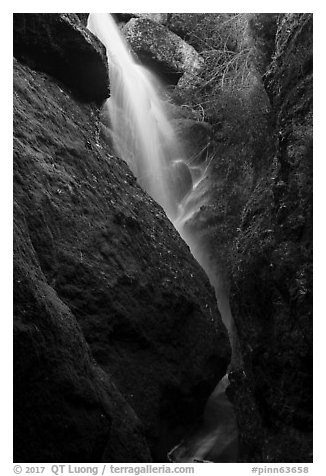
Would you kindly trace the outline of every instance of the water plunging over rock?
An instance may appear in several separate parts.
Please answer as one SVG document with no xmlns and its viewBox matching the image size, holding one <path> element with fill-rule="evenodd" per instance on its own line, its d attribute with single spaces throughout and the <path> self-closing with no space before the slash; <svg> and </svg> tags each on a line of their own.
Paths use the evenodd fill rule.
<svg viewBox="0 0 326 476">
<path fill-rule="evenodd" d="M 123 34 L 134 51 L 143 63 L 159 74 L 168 84 L 176 84 L 182 75 L 189 77 L 196 76 L 202 68 L 204 63 L 203 59 L 196 50 L 177 35 L 164 26 L 149 18 L 143 17 L 139 18 L 133 18 L 127 23 L 123 29 Z"/>
<path fill-rule="evenodd" d="M 233 314 L 239 336 L 244 367 L 234 369 L 233 363 L 207 403 L 214 386 L 225 374 L 230 358 L 228 339 L 209 282 L 161 208 L 137 183 L 124 160 L 128 160 L 143 187 L 151 185 L 145 166 L 137 171 L 138 148 L 143 146 L 138 135 L 122 121 L 114 140 L 112 122 L 98 107 L 109 95 L 109 71 L 104 45 L 86 29 L 87 14 L 14 14 L 14 251 L 14 459 L 18 462 L 44 461 L 135 462 L 166 461 L 167 454 L 176 461 L 234 461 L 236 445 L 230 398 L 239 424 L 239 462 L 309 462 L 312 457 L 312 368 L 312 14 L 281 14 L 266 14 L 232 14 L 235 23 L 217 14 L 168 14 L 159 20 L 166 28 L 151 24 L 151 32 L 168 34 L 171 30 L 200 51 L 206 61 L 200 77 L 214 76 L 214 85 L 203 92 L 197 79 L 184 75 L 171 93 L 178 105 L 166 104 L 174 133 L 183 139 L 183 149 L 163 156 L 163 179 L 170 188 L 169 214 L 214 284 L 224 323 L 232 322 L 227 295 L 220 274 L 228 275 Z M 166 66 L 158 36 L 146 37 L 148 21 L 137 19 L 140 14 L 123 14 L 119 28 L 136 15 L 128 27 L 140 37 L 128 37 L 142 64 L 155 65 L 162 79 L 176 79 L 183 69 L 169 70 L 168 78 L 161 74 Z M 244 53 L 245 65 L 231 74 L 231 89 L 215 80 L 218 69 L 207 60 L 204 43 L 210 37 L 210 26 L 230 54 Z M 134 77 L 145 75 L 151 87 L 154 79 L 140 66 Z M 161 187 L 155 185 L 149 193 L 166 198 Z M 124 104 L 117 102 L 117 123 L 122 118 Z M 113 153 L 113 140 L 118 151 L 119 139 L 123 160 Z M 154 118 L 151 104 L 142 109 Z M 233 30 L 224 35 L 225 19 Z M 247 46 L 250 54 L 248 77 Z M 256 67 L 265 80 L 255 74 Z"/>
<path fill-rule="evenodd" d="M 156 79 L 142 66 L 136 63 L 125 41 L 111 16 L 107 14 L 91 14 L 88 21 L 88 27 L 106 46 L 109 59 L 111 96 L 106 105 L 110 119 L 113 140 L 116 152 L 127 162 L 140 184 L 163 208 L 181 235 L 189 245 L 194 255 L 208 273 L 211 281 L 217 291 L 217 295 L 221 305 L 224 310 L 225 324 L 230 331 L 232 324 L 231 315 L 228 303 L 222 305 L 221 301 L 224 296 L 220 291 L 219 276 L 211 269 L 205 250 L 199 249 L 195 237 L 187 230 L 186 223 L 195 216 L 201 205 L 201 198 L 211 157 L 208 150 L 204 150 L 200 160 L 193 160 L 187 157 L 168 118 L 168 114 L 158 92 L 161 87 Z M 210 455 L 214 461 L 235 461 L 237 452 L 237 432 L 235 418 L 232 407 L 224 392 L 228 382 L 227 375 L 211 396 L 207 405 L 203 423 L 185 443 L 178 446 L 176 451 L 171 452 L 170 457 L 180 461 L 191 461 L 195 458 Z"/>
<path fill-rule="evenodd" d="M 172 185 L 173 164 L 174 160 L 179 158 L 180 154 L 176 138 L 155 88 L 155 80 L 145 68 L 136 63 L 112 17 L 106 14 L 90 14 L 88 26 L 106 46 L 110 60 L 110 74 L 111 96 L 107 103 L 113 134 L 113 139 L 116 152 L 125 160 L 138 179 L 139 184 L 161 205 L 172 220 L 176 213 L 176 202 Z"/>
<path fill-rule="evenodd" d="M 158 204 L 138 186 L 126 163 L 112 155 L 112 149 L 98 135 L 98 110 L 91 105 L 78 103 L 50 77 L 31 70 L 15 61 L 14 78 L 14 192 L 20 213 L 15 212 L 18 228 L 15 232 L 15 321 L 14 452 L 16 461 L 88 461 L 133 462 L 150 462 L 151 458 L 141 438 L 145 435 L 155 461 L 165 461 L 168 450 L 180 441 L 186 429 L 201 413 L 205 402 L 219 379 L 224 376 L 230 357 L 229 342 L 216 307 L 213 293 L 205 275 Z"/>
</svg>

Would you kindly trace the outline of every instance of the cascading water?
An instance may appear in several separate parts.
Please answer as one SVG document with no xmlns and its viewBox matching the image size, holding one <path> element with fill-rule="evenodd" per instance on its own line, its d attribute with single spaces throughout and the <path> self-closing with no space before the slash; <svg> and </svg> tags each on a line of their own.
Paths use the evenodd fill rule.
<svg viewBox="0 0 326 476">
<path fill-rule="evenodd" d="M 154 77 L 143 67 L 136 63 L 112 17 L 108 14 L 90 14 L 88 22 L 88 27 L 102 42 L 106 46 L 109 58 L 109 65 L 111 96 L 107 103 L 108 111 L 112 127 L 114 146 L 117 154 L 126 161 L 137 178 L 139 183 L 164 209 L 172 221 L 176 213 L 176 202 L 174 198 L 172 183 L 172 172 L 175 160 L 179 158 L 178 143 L 156 90 Z"/>
<path fill-rule="evenodd" d="M 90 14 L 87 27 L 99 38 L 106 47 L 109 63 L 111 96 L 106 105 L 110 120 L 114 147 L 117 154 L 126 161 L 137 178 L 138 182 L 164 209 L 167 215 L 189 246 L 193 254 L 207 272 L 213 285 L 215 277 L 208 268 L 206 260 L 195 239 L 187 230 L 185 224 L 198 210 L 198 203 L 194 199 L 199 188 L 206 175 L 210 160 L 208 155 L 203 163 L 195 165 L 186 160 L 169 120 L 164 104 L 158 92 L 161 88 L 155 77 L 135 60 L 118 28 L 110 14 Z M 177 462 L 191 462 L 197 459 L 204 459 L 211 454 L 214 461 L 236 461 L 237 447 L 237 430 L 233 409 L 224 392 L 228 382 L 226 375 L 217 386 L 207 403 L 202 426 L 169 453 L 170 460 Z M 218 296 L 222 317 L 230 331 L 231 323 L 228 303 L 221 305 L 222 301 Z"/>
</svg>

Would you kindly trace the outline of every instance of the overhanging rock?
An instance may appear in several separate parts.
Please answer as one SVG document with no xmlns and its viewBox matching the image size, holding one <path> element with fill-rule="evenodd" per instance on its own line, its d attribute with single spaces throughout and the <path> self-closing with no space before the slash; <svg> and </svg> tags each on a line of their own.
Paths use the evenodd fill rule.
<svg viewBox="0 0 326 476">
<path fill-rule="evenodd" d="M 86 29 L 76 14 L 36 14 L 32 13 L 26 14 L 14 14 L 14 56 L 34 69 L 45 72 L 58 79 L 70 88 L 80 98 L 87 101 L 104 101 L 109 95 L 109 78 L 107 60 L 104 47 L 99 40 Z"/>
</svg>

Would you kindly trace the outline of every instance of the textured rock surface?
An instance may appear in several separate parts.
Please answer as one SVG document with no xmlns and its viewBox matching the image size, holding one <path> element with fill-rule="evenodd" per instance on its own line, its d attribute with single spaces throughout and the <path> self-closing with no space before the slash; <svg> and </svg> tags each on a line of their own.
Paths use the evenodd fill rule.
<svg viewBox="0 0 326 476">
<path fill-rule="evenodd" d="M 77 16 L 84 26 L 87 26 L 88 19 L 89 13 L 76 13 Z"/>
<path fill-rule="evenodd" d="M 275 114 L 276 154 L 265 174 L 261 174 L 259 182 L 244 210 L 237 240 L 232 273 L 233 290 L 231 303 L 241 343 L 245 366 L 266 432 L 262 445 L 263 461 L 310 461 L 312 456 L 311 441 L 312 411 L 312 193 L 312 14 L 289 14 L 283 15 L 277 33 L 275 58 L 267 74 L 266 83 Z M 252 422 L 247 420 L 243 422 L 248 434 Z"/>
<path fill-rule="evenodd" d="M 165 25 L 167 23 L 169 15 L 171 14 L 165 13 L 116 13 L 118 14 L 114 14 L 114 15 L 118 20 L 127 21 L 131 19 L 132 18 L 146 18 L 158 23 L 161 24 Z"/>
<path fill-rule="evenodd" d="M 173 32 L 179 36 L 186 41 L 191 40 L 191 33 L 195 33 L 196 21 L 198 17 L 203 16 L 203 14 L 189 13 L 191 14 L 185 13 L 173 13 L 168 16 L 167 26 L 169 30 Z M 194 42 L 194 47 L 196 47 L 198 43 Z"/>
<path fill-rule="evenodd" d="M 289 461 L 311 461 L 311 388 L 312 240 L 311 214 L 312 208 L 312 16 L 307 14 L 281 15 L 275 44 L 275 14 L 263 16 L 253 16 L 244 32 L 246 46 L 254 44 L 254 61 L 250 63 L 250 74 L 232 90 L 226 87 L 213 91 L 212 100 L 199 88 L 195 103 L 203 104 L 203 118 L 212 122 L 210 158 L 206 179 L 197 186 L 191 206 L 198 209 L 187 222 L 186 227 L 200 244 L 206 261 L 215 276 L 222 275 L 224 283 L 230 282 L 232 287 L 231 304 L 239 337 L 230 380 L 231 384 L 227 392 L 236 407 L 240 434 L 240 461 Z M 170 27 L 184 38 L 196 40 L 196 29 L 190 16 L 185 23 L 181 14 L 172 14 Z M 182 83 L 181 78 L 175 91 L 180 105 L 188 102 L 191 96 Z M 264 72 L 273 52 L 275 57 L 266 74 L 264 85 L 259 73 Z M 230 48 L 242 44 L 241 36 L 234 41 L 230 35 Z M 238 350 L 239 341 L 244 358 L 244 365 Z M 195 150 L 188 138 L 190 149 Z"/>
<path fill-rule="evenodd" d="M 177 135 L 183 146 L 184 152 L 187 159 L 190 163 L 201 163 L 206 157 L 206 153 L 212 137 L 212 130 L 209 124 L 205 122 L 196 120 L 189 118 L 179 118 L 172 119 L 172 124 Z"/>
<path fill-rule="evenodd" d="M 266 167 L 272 147 L 270 120 L 270 104 L 262 83 L 257 79 L 247 83 L 243 91 L 228 91 L 227 89 L 220 93 L 215 119 L 212 126 L 203 121 L 184 120 L 174 121 L 179 135 L 184 138 L 185 148 L 190 160 L 199 165 L 205 170 L 205 179 L 197 186 L 193 199 L 193 208 L 198 209 L 186 223 L 186 229 L 195 237 L 206 256 L 204 258 L 213 274 L 223 276 L 223 281 L 227 284 L 230 264 L 233 258 L 232 242 L 237 233 L 242 211 L 253 190 L 258 177 Z M 205 118 L 205 108 L 203 114 Z"/>
<path fill-rule="evenodd" d="M 85 100 L 102 101 L 109 96 L 109 84 L 107 60 L 104 46 L 85 28 L 76 14 L 36 14 L 32 13 L 24 14 L 14 14 L 14 56 L 34 69 L 46 72 L 64 83 L 72 90 L 74 94 Z"/>
<path fill-rule="evenodd" d="M 123 29 L 123 33 L 133 49 L 143 63 L 148 65 L 162 77 L 170 83 L 175 84 L 184 73 L 188 75 L 195 75 L 201 68 L 203 60 L 193 47 L 186 43 L 179 37 L 160 24 L 147 18 L 133 18 L 127 23 Z"/>
<path fill-rule="evenodd" d="M 44 276 L 44 286 L 69 316 L 73 315 L 78 321 L 97 362 L 110 376 L 142 422 L 155 459 L 164 459 L 166 450 L 198 416 L 206 399 L 219 378 L 223 377 L 230 355 L 228 338 L 217 311 L 213 292 L 204 274 L 159 206 L 139 188 L 124 162 L 110 155 L 107 144 L 101 140 L 97 108 L 76 102 L 52 80 L 15 63 L 14 127 L 15 131 L 14 162 L 15 197 L 29 233 L 29 237 Z M 29 368 L 21 361 L 19 389 L 29 382 Z M 51 418 L 54 426 L 61 425 L 60 418 L 54 419 L 50 408 L 46 406 L 36 418 Z M 26 415 L 26 426 L 35 424 L 37 408 L 27 395 L 26 405 L 34 405 L 33 412 Z M 19 292 L 20 283 L 18 279 L 17 305 L 27 306 L 28 300 Z M 116 429 L 116 435 L 122 441 L 121 460 L 130 456 L 123 455 L 123 447 L 127 434 Z M 26 308 L 24 316 L 34 330 L 34 315 Z M 25 432 L 16 430 L 16 438 L 22 448 L 25 441 Z M 132 412 L 128 426 L 137 428 L 137 420 Z M 26 343 L 24 352 L 29 352 L 30 346 L 37 346 L 34 340 Z M 146 452 L 139 439 L 141 459 Z M 47 441 L 41 427 L 39 440 Z M 39 381 L 40 396 L 45 382 Z M 65 461 L 71 453 L 58 458 Z M 18 406 L 22 405 L 17 389 Z M 95 407 L 95 427 L 98 418 Z M 106 454 L 111 455 L 110 444 Z M 34 455 L 39 449 L 36 444 Z M 71 395 L 68 387 L 67 398 Z"/>
<path fill-rule="evenodd" d="M 95 108 L 76 103 L 48 78 L 17 65 L 15 108 L 15 197 L 17 201 L 16 257 L 17 347 L 32 360 L 17 358 L 16 407 L 22 409 L 15 420 L 19 460 L 37 455 L 39 446 L 49 440 L 45 458 L 126 461 L 149 460 L 148 452 L 142 436 L 145 431 L 155 460 L 160 460 L 197 417 L 215 380 L 223 375 L 228 357 L 228 343 L 219 320 L 210 320 L 216 313 L 214 300 L 206 280 L 158 206 L 139 189 L 124 163 L 110 154 L 108 123 Z M 169 106 L 178 134 L 185 139 L 187 155 L 207 169 L 207 177 L 197 188 L 194 199 L 197 212 L 187 224 L 204 249 L 213 272 L 230 276 L 231 302 L 244 361 L 229 373 L 230 386 L 226 392 L 235 405 L 240 434 L 240 462 L 306 462 L 311 460 L 311 418 L 312 211 L 312 14 L 286 14 L 279 17 L 275 56 L 264 79 L 276 120 L 270 122 L 270 104 L 256 71 L 236 94 L 226 89 L 218 97 L 216 112 L 209 104 L 194 111 L 187 106 L 187 93 L 178 106 Z M 178 90 L 186 89 L 193 72 L 180 69 L 180 38 L 147 18 L 132 18 L 126 27 L 137 55 L 173 83 L 184 72 Z M 252 19 L 258 57 L 256 67 L 262 73 L 271 56 L 276 16 Z M 166 19 L 173 30 L 200 48 L 194 28 L 197 14 L 173 14 Z M 37 68 L 34 46 L 23 60 Z M 74 319 L 77 319 L 99 366 L 92 358 Z M 59 367 L 53 341 L 59 341 L 59 354 L 65 356 Z M 182 178 L 180 193 L 184 195 L 184 169 L 177 170 L 175 176 Z M 49 374 L 59 391 L 55 392 L 43 375 Z M 228 48 L 236 50 L 238 43 L 230 35 Z M 35 402 L 29 396 L 32 386 L 36 380 Z M 91 428 L 93 436 L 85 435 L 84 422 Z M 63 439 L 55 453 L 55 438 Z M 213 128 L 201 121 L 210 117 Z M 46 69 L 67 85 L 66 79 Z M 50 421 L 51 435 L 44 427 Z M 64 314 L 67 327 L 60 326 Z M 40 406 L 40 419 L 34 418 Z M 64 422 L 55 416 L 63 413 Z M 45 397 L 40 404 L 38 394 Z"/>
<path fill-rule="evenodd" d="M 113 383 L 111 378 L 96 364 L 90 352 L 80 328 L 70 310 L 60 299 L 55 291 L 48 283 L 40 267 L 39 261 L 32 243 L 28 226 L 21 208 L 15 201 L 14 246 L 14 447 L 14 462 L 83 462 L 116 461 L 145 462 L 151 459 L 139 420 Z"/>
<path fill-rule="evenodd" d="M 221 49 L 234 50 L 237 46 L 237 42 L 236 37 L 239 32 L 230 25 L 238 14 L 232 13 L 173 13 L 168 15 L 166 25 L 169 29 L 195 48 L 199 52 L 216 48 Z M 221 42 L 216 42 L 217 38 L 215 34 L 218 30 Z M 229 30 L 226 36 L 223 31 Z"/>
</svg>

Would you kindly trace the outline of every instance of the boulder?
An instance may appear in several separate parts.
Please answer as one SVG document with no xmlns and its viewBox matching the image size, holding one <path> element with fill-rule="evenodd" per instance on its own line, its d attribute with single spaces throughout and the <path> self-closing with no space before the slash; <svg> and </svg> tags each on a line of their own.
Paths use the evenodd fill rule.
<svg viewBox="0 0 326 476">
<path fill-rule="evenodd" d="M 165 461 L 167 452 L 199 417 L 205 402 L 218 380 L 224 375 L 230 356 L 228 337 L 216 307 L 215 296 L 206 276 L 160 207 L 139 186 L 124 161 L 116 157 L 101 137 L 99 111 L 95 106 L 76 102 L 51 78 L 15 62 L 14 103 L 14 195 L 26 224 L 23 233 L 27 234 L 37 259 L 44 283 L 42 289 L 64 310 L 52 314 L 53 321 L 63 336 L 59 344 L 67 353 L 58 352 L 57 366 L 73 365 L 71 353 L 75 350 L 78 360 L 81 352 L 75 339 L 82 340 L 78 325 L 66 332 L 66 324 L 76 318 L 97 363 L 110 377 L 141 422 L 154 460 Z M 19 341 L 16 353 L 21 369 L 16 396 L 26 423 L 15 432 L 16 443 L 20 448 L 33 446 L 35 435 L 25 430 L 30 426 L 38 427 L 37 419 L 50 420 L 53 427 L 65 425 L 60 419 L 61 405 L 39 404 L 39 399 L 29 394 L 29 383 L 37 369 L 32 369 L 36 360 L 29 364 L 20 358 Z M 83 401 L 90 408 L 85 421 L 95 412 L 88 438 L 97 438 L 97 423 L 101 417 L 93 400 L 89 403 L 82 387 L 78 397 L 58 368 L 51 363 L 51 380 L 62 379 L 72 409 L 76 406 L 84 413 Z M 28 326 L 24 335 L 38 332 L 33 328 L 42 320 L 42 336 L 53 340 L 53 356 L 57 340 L 38 307 L 37 312 L 29 307 L 30 295 L 17 293 L 17 304 L 22 306 Z M 39 428 L 39 444 L 30 457 L 43 459 L 48 440 L 44 425 Z M 129 448 L 123 423 L 115 430 L 120 442 L 121 461 L 131 461 L 125 451 Z M 24 353 L 38 355 L 38 339 L 24 343 Z M 127 428 L 137 427 L 137 418 L 125 406 Z M 138 461 L 146 456 L 140 433 L 135 431 L 134 443 L 138 441 L 140 452 Z M 44 379 L 38 380 L 36 394 L 44 395 L 43 387 L 48 385 L 45 372 Z M 97 457 L 87 439 L 84 460 Z M 66 461 L 73 453 L 67 449 L 57 460 Z M 99 434 L 101 452 L 105 445 L 106 435 Z M 88 381 L 90 396 L 98 384 Z M 108 413 L 102 431 L 111 427 Z M 26 388 L 24 402 L 19 396 L 22 388 Z M 60 398 L 60 385 L 54 399 Z M 110 439 L 107 452 L 113 451 Z M 15 283 L 19 290 L 21 277 Z"/>
<path fill-rule="evenodd" d="M 160 24 L 166 25 L 169 15 L 168 13 L 116 13 L 114 15 L 118 21 L 128 21 L 132 18 L 147 18 L 151 20 Z"/>
<path fill-rule="evenodd" d="M 87 26 L 88 19 L 89 13 L 76 13 L 77 16 L 84 26 Z"/>
<path fill-rule="evenodd" d="M 170 31 L 164 26 L 147 18 L 142 17 L 140 18 L 133 18 L 127 23 L 123 29 L 124 35 L 134 51 L 137 55 L 143 64 L 147 65 L 162 77 L 170 84 L 176 84 L 177 82 L 184 73 L 195 76 L 201 69 L 203 65 L 203 60 L 193 47 L 188 44 L 175 34 Z"/>
<path fill-rule="evenodd" d="M 139 419 L 117 389 L 112 380 L 95 362 L 75 317 L 47 281 L 33 246 L 25 217 L 19 205 L 15 201 L 14 240 L 14 432 L 14 461 L 19 463 L 38 462 L 97 462 L 101 461 L 118 462 L 122 461 L 136 462 L 150 462 L 150 455 Z"/>
<path fill-rule="evenodd" d="M 192 119 L 198 121 L 202 120 L 202 109 L 194 109 L 190 106 L 186 104 L 178 105 L 169 101 L 165 101 L 164 106 L 167 114 L 170 120 L 179 119 Z"/>
<path fill-rule="evenodd" d="M 70 89 L 80 98 L 86 101 L 102 101 L 109 96 L 109 80 L 107 60 L 105 49 L 101 42 L 85 28 L 76 14 L 38 14 L 30 13 L 26 14 L 18 13 L 14 15 L 13 25 L 14 29 L 13 44 L 14 56 L 34 69 L 48 73 L 59 80 Z"/>
<path fill-rule="evenodd" d="M 206 14 L 190 13 L 173 13 L 168 16 L 167 26 L 169 30 L 173 32 L 179 36 L 186 41 L 191 40 L 191 35 L 194 31 L 199 19 L 203 17 Z"/>
<path fill-rule="evenodd" d="M 220 49 L 235 50 L 237 46 L 236 36 L 241 34 L 241 27 L 234 25 L 233 20 L 240 17 L 240 14 L 230 13 L 173 13 L 168 15 L 166 25 L 169 29 L 195 48 L 199 52 L 211 49 Z"/>
</svg>

